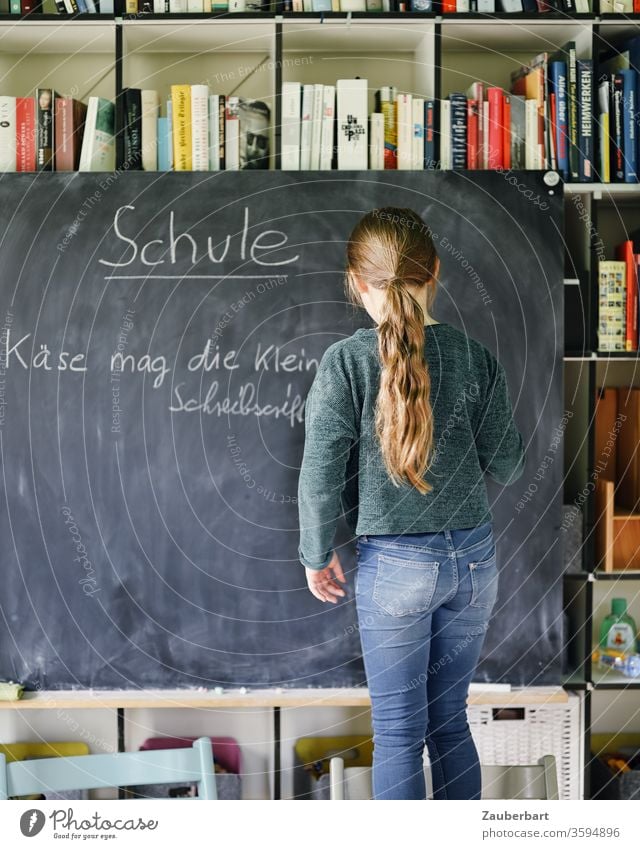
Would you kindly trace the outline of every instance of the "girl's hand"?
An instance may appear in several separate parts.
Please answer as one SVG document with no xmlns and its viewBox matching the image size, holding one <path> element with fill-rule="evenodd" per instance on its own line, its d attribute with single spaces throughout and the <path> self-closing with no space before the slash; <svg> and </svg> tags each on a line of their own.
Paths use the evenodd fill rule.
<svg viewBox="0 0 640 849">
<path fill-rule="evenodd" d="M 333 603 L 337 603 L 337 597 L 344 597 L 346 594 L 343 589 L 338 585 L 334 579 L 334 575 L 341 583 L 346 583 L 342 568 L 336 552 L 334 550 L 332 560 L 323 570 L 305 569 L 309 589 L 315 597 L 324 602 L 329 601 Z"/>
</svg>

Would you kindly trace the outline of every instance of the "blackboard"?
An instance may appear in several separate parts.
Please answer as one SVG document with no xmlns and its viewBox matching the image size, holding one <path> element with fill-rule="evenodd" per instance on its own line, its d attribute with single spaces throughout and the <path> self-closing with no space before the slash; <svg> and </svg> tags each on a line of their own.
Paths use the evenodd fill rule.
<svg viewBox="0 0 640 849">
<path fill-rule="evenodd" d="M 419 173 L 350 172 L 7 174 L 0 179 L 2 356 L 0 364 L 0 446 L 2 463 L 0 677 L 23 681 L 28 688 L 340 686 L 365 684 L 353 593 L 339 605 L 322 605 L 309 594 L 297 555 L 297 481 L 304 440 L 303 401 L 325 347 L 373 321 L 346 303 L 343 285 L 345 239 L 362 212 L 385 205 L 413 207 L 430 223 L 442 264 L 442 287 L 433 310 L 435 317 L 461 328 L 493 350 L 506 367 L 517 422 L 528 444 L 528 463 L 521 481 L 505 490 L 488 481 L 501 569 L 500 595 L 476 680 L 545 684 L 560 682 L 562 650 L 560 516 L 563 447 L 555 432 L 562 427 L 562 186 L 547 187 L 543 172 L 429 172 Z M 351 531 L 341 519 L 336 541 L 353 586 L 355 548 Z"/>
</svg>

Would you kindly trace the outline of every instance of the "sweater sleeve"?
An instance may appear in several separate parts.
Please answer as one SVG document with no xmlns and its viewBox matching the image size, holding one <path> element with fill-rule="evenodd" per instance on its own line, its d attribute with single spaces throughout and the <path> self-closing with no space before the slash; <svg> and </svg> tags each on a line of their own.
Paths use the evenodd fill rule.
<svg viewBox="0 0 640 849">
<path fill-rule="evenodd" d="M 475 441 L 481 468 L 500 484 L 507 485 L 514 483 L 523 473 L 526 456 L 526 452 L 523 439 L 514 422 L 506 375 L 503 367 L 492 354 L 490 358 L 490 375 L 485 402 L 475 434 Z"/>
<path fill-rule="evenodd" d="M 327 566 L 333 555 L 332 549 L 338 518 L 343 514 L 341 496 L 346 484 L 346 470 L 351 448 L 358 435 L 351 391 L 348 378 L 337 355 L 329 348 L 322 357 L 316 376 L 305 401 L 305 442 L 298 486 L 298 505 L 300 538 L 298 552 L 300 562 L 306 567 L 319 570 Z"/>
</svg>

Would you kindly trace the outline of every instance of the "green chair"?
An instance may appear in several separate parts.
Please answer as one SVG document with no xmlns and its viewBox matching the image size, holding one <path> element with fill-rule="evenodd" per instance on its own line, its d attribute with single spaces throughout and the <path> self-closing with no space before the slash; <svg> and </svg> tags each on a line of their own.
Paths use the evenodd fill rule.
<svg viewBox="0 0 640 849">
<path fill-rule="evenodd" d="M 188 781 L 197 783 L 199 799 L 217 800 L 217 796 L 212 746 L 210 737 L 202 737 L 194 741 L 192 748 L 88 755 L 16 761 L 8 764 L 5 755 L 0 753 L 0 801 L 11 797 L 56 791 L 109 788 L 131 785 L 140 785 Z"/>
</svg>

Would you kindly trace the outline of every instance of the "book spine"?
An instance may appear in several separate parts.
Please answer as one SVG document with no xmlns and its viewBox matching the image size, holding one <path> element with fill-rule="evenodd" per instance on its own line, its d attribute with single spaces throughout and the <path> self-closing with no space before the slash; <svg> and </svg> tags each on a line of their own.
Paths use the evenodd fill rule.
<svg viewBox="0 0 640 849">
<path fill-rule="evenodd" d="M 37 148 L 37 171 L 53 170 L 54 134 L 53 118 L 54 114 L 54 99 L 55 95 L 53 90 L 43 88 L 36 91 Z"/>
<path fill-rule="evenodd" d="M 425 132 L 424 155 L 424 168 L 434 170 L 437 166 L 436 156 L 437 158 L 434 120 L 435 116 L 435 101 L 432 99 L 426 99 L 424 106 L 424 120 Z"/>
<path fill-rule="evenodd" d="M 282 120 L 281 143 L 281 170 L 300 170 L 300 142 L 301 138 L 300 131 L 300 110 L 301 84 L 297 82 L 284 82 L 282 88 Z"/>
<path fill-rule="evenodd" d="M 623 135 L 623 164 L 624 182 L 633 183 L 638 182 L 637 165 L 636 159 L 637 153 L 637 126 L 638 116 L 636 111 L 637 97 L 637 73 L 635 69 L 627 69 L 617 72 L 622 76 L 623 84 L 623 90 L 621 107 L 622 111 Z"/>
<path fill-rule="evenodd" d="M 146 171 L 158 171 L 158 151 L 157 120 L 159 116 L 160 104 L 158 92 L 154 90 L 141 90 L 141 133 L 142 155 L 142 168 Z"/>
<path fill-rule="evenodd" d="M 624 351 L 626 343 L 626 270 L 624 262 L 612 260 L 601 260 L 598 264 L 599 292 L 598 345 L 600 351 Z"/>
<path fill-rule="evenodd" d="M 502 146 L 503 168 L 510 169 L 511 165 L 512 133 L 511 130 L 511 102 L 510 95 L 503 91 L 503 142 Z"/>
<path fill-rule="evenodd" d="M 413 118 L 412 95 L 404 93 L 397 95 L 397 168 L 400 170 L 410 170 L 412 166 L 413 142 Z"/>
<path fill-rule="evenodd" d="M 567 70 L 568 81 L 567 87 L 569 142 L 569 171 L 571 180 L 579 181 L 580 159 L 580 154 L 578 140 L 579 131 L 578 98 L 578 81 L 577 62 L 575 45 L 571 45 L 568 53 Z M 571 13 L 575 12 L 575 6 L 571 0 L 574 10 L 567 10 Z"/>
<path fill-rule="evenodd" d="M 466 167 L 470 170 L 478 170 L 478 125 L 479 121 L 478 110 L 478 101 L 472 98 L 467 98 L 467 160 Z"/>
<path fill-rule="evenodd" d="M 551 62 L 550 67 L 552 90 L 555 96 L 556 124 L 555 138 L 557 155 L 557 167 L 566 182 L 569 177 L 568 115 L 566 62 Z"/>
<path fill-rule="evenodd" d="M 134 88 L 126 88 L 123 92 L 124 122 L 124 161 L 129 170 L 142 170 L 142 147 L 141 134 L 142 130 L 141 115 L 141 90 Z"/>
<path fill-rule="evenodd" d="M 625 351 L 633 351 L 638 349 L 637 317 L 638 307 L 636 271 L 633 253 L 633 240 L 626 240 L 616 246 L 616 259 L 625 263 L 626 286 Z"/>
<path fill-rule="evenodd" d="M 503 161 L 502 152 L 503 130 L 503 108 L 502 88 L 490 86 L 487 88 L 488 116 L 488 135 L 487 168 L 494 169 L 502 167 Z"/>
<path fill-rule="evenodd" d="M 17 155 L 16 146 L 17 133 L 16 122 L 16 98 L 12 96 L 0 95 L 0 172 L 15 172 Z"/>
<path fill-rule="evenodd" d="M 612 83 L 611 88 L 610 127 L 611 161 L 611 182 L 624 182 L 623 143 L 623 118 L 622 114 L 623 80 L 619 73 L 612 73 L 611 78 Z"/>
<path fill-rule="evenodd" d="M 16 101 L 16 170 L 20 172 L 32 172 L 36 170 L 35 133 L 36 129 L 35 108 L 35 99 L 31 97 L 18 97 Z"/>
<path fill-rule="evenodd" d="M 300 157 L 299 164 L 300 170 L 309 170 L 311 161 L 312 130 L 313 126 L 314 86 L 310 84 L 307 84 L 302 87 L 302 101 L 300 117 Z M 333 145 L 333 136 L 331 142 Z"/>
<path fill-rule="evenodd" d="M 322 83 L 314 85 L 312 118 L 311 123 L 311 144 L 309 168 L 317 171 L 320 167 L 320 154 L 322 123 L 322 109 L 324 92 Z"/>
<path fill-rule="evenodd" d="M 447 98 L 442 98 L 440 102 L 440 139 L 439 137 L 440 148 L 439 152 L 440 156 L 440 170 L 446 170 L 450 169 L 450 154 L 451 132 L 450 120 L 451 106 L 451 101 Z"/>
<path fill-rule="evenodd" d="M 54 161 L 55 171 L 74 171 L 74 162 L 72 142 L 73 138 L 73 102 L 71 98 L 60 97 L 55 100 L 54 134 L 56 141 L 56 147 Z"/>
<path fill-rule="evenodd" d="M 174 171 L 192 171 L 191 110 L 191 94 L 189 85 L 171 85 L 172 107 L 172 127 Z"/>
<path fill-rule="evenodd" d="M 593 66 L 591 60 L 579 60 L 577 66 L 579 108 L 578 112 L 579 126 L 578 142 L 579 156 L 579 182 L 593 182 L 594 145 L 593 130 Z"/>
<path fill-rule="evenodd" d="M 217 94 L 209 95 L 209 170 L 216 171 L 220 171 L 220 150 L 219 127 L 219 97 Z"/>
<path fill-rule="evenodd" d="M 169 152 L 169 138 L 168 127 L 169 117 L 157 117 L 157 124 L 158 152 L 158 171 L 165 172 L 171 170 Z"/>
<path fill-rule="evenodd" d="M 218 127 L 219 149 L 219 156 L 220 170 L 225 170 L 227 166 L 226 161 L 226 107 L 227 95 L 218 95 L 218 118 L 219 122 Z"/>
<path fill-rule="evenodd" d="M 209 169 L 208 107 L 209 90 L 207 85 L 191 85 L 191 92 L 192 165 L 193 171 L 204 171 Z"/>
<path fill-rule="evenodd" d="M 397 169 L 397 140 L 396 111 L 394 102 L 389 97 L 382 101 L 378 110 L 383 114 L 384 124 L 384 168 L 390 170 Z"/>
<path fill-rule="evenodd" d="M 227 96 L 226 102 L 225 123 L 225 157 L 227 170 L 238 170 L 240 167 L 240 144 L 239 111 L 239 100 L 238 96 Z"/>
<path fill-rule="evenodd" d="M 466 169 L 467 151 L 467 99 L 465 95 L 461 93 L 455 92 L 449 95 L 450 104 L 450 121 L 451 143 L 450 151 L 451 163 L 451 168 L 455 170 Z"/>
<path fill-rule="evenodd" d="M 368 161 L 368 142 L 367 79 L 342 79 L 337 81 L 337 124 L 338 144 L 337 157 L 338 169 L 343 170 L 347 169 L 366 170 Z"/>
<path fill-rule="evenodd" d="M 599 153 L 600 181 L 604 183 L 610 182 L 610 116 L 609 112 L 610 104 L 610 97 L 609 93 L 610 85 L 610 81 L 608 77 L 599 81 L 598 89 L 599 124 L 598 122 L 599 134 L 598 138 L 599 146 Z"/>
<path fill-rule="evenodd" d="M 330 170 L 332 166 L 335 116 L 335 86 L 325 84 L 323 94 L 320 165 L 320 170 Z"/>
<path fill-rule="evenodd" d="M 369 168 L 372 170 L 384 170 L 384 115 L 378 111 L 370 114 L 369 136 L 370 140 L 369 155 Z"/>
<path fill-rule="evenodd" d="M 424 98 L 413 97 L 412 104 L 413 120 L 412 118 L 413 136 L 412 161 L 412 170 L 422 170 L 424 163 Z"/>
</svg>

